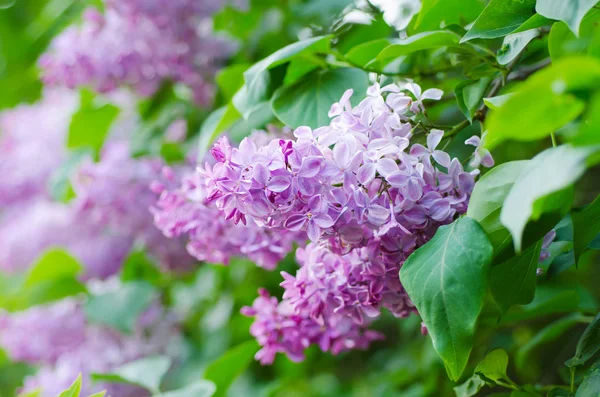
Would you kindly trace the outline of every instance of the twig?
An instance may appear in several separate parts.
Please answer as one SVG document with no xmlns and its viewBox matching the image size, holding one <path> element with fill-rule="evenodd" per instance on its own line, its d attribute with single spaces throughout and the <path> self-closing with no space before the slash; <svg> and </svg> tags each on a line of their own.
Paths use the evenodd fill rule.
<svg viewBox="0 0 600 397">
<path fill-rule="evenodd" d="M 514 71 L 508 74 L 507 81 L 519 81 L 524 80 L 532 74 L 541 69 L 547 66 L 551 63 L 551 58 L 545 58 L 545 59 L 530 65 L 524 67 Z"/>
</svg>

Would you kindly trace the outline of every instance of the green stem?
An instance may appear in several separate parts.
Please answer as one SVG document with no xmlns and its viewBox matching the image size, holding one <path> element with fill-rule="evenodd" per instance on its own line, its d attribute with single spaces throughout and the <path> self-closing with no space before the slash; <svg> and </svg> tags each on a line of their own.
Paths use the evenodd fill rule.
<svg viewBox="0 0 600 397">
<path fill-rule="evenodd" d="M 458 124 L 444 135 L 445 138 L 451 137 L 457 134 L 470 125 L 470 122 L 467 120 L 463 120 L 462 122 Z"/>
<path fill-rule="evenodd" d="M 557 146 L 557 142 L 556 139 L 555 134 L 556 133 L 552 132 L 551 133 L 552 146 L 555 147 Z"/>
<path fill-rule="evenodd" d="M 570 393 L 573 394 L 575 390 L 574 386 L 575 374 L 575 367 L 571 367 L 570 370 Z"/>
</svg>

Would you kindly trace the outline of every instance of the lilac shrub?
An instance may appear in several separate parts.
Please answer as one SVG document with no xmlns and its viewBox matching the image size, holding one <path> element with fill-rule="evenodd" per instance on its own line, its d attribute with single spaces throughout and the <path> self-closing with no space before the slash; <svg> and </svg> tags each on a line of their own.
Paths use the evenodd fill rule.
<svg viewBox="0 0 600 397">
<path fill-rule="evenodd" d="M 422 90 L 417 84 L 410 83 L 405 85 L 370 86 L 365 99 L 355 108 L 350 104 L 352 90 L 346 91 L 340 101 L 331 107 L 329 125 L 314 129 L 300 127 L 294 131 L 295 139 L 274 139 L 264 144 L 257 144 L 250 138 L 244 139 L 237 148 L 231 146 L 227 138 L 221 138 L 210 151 L 217 162 L 198 171 L 206 180 L 207 200 L 223 213 L 224 218 L 244 225 L 257 225 L 276 232 L 306 232 L 311 244 L 297 251 L 299 268 L 296 275 L 283 273 L 284 280 L 281 284 L 285 291 L 281 302 L 264 292 L 243 313 L 256 319 L 251 331 L 263 347 L 256 357 L 264 364 L 272 363 L 276 352 L 284 352 L 292 359 L 302 359 L 303 350 L 313 343 L 335 354 L 345 350 L 368 347 L 370 341 L 382 336 L 367 329 L 385 307 L 395 316 L 404 317 L 416 311 L 398 279 L 399 269 L 410 254 L 431 239 L 438 227 L 449 223 L 465 212 L 478 170 L 465 171 L 460 161 L 439 148 L 445 132 L 432 128 L 423 128 L 416 117 L 425 112 L 424 101 L 441 99 L 442 92 L 436 89 Z M 478 148 L 473 162 L 490 165 L 490 158 Z M 427 131 L 426 144 L 410 143 L 416 133 L 423 130 Z M 478 143 L 472 138 L 468 143 Z"/>
<path fill-rule="evenodd" d="M 71 88 L 88 85 L 101 92 L 110 92 L 121 86 L 130 86 L 141 96 L 151 96 L 165 79 L 180 82 L 192 89 L 196 102 L 203 104 L 210 103 L 214 89 L 211 81 L 221 60 L 232 53 L 235 46 L 231 41 L 212 35 L 210 16 L 223 5 L 223 1 L 192 0 L 160 1 L 126 0 L 106 0 L 104 15 L 92 7 L 85 11 L 82 26 L 72 26 L 54 39 L 48 51 L 40 59 L 44 83 L 54 85 L 64 85 Z"/>
</svg>

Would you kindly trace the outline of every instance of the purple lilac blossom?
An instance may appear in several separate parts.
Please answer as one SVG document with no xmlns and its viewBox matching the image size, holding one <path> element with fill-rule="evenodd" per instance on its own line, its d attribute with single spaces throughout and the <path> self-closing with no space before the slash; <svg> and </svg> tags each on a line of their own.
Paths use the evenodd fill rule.
<svg viewBox="0 0 600 397">
<path fill-rule="evenodd" d="M 26 104 L 0 113 L 0 208 L 4 209 L 15 204 L 20 204 L 34 197 L 42 196 L 47 197 L 47 189 L 48 179 L 52 173 L 67 157 L 67 150 L 65 146 L 66 135 L 72 114 L 76 111 L 78 104 L 78 98 L 77 94 L 62 90 L 47 90 L 40 102 L 32 105 Z"/>
<path fill-rule="evenodd" d="M 49 50 L 40 59 L 44 83 L 55 85 L 64 85 L 70 88 L 89 85 L 101 92 L 110 92 L 121 86 L 132 87 L 138 95 L 148 96 L 154 93 L 163 81 L 170 80 L 182 83 L 191 88 L 198 103 L 207 105 L 212 99 L 214 88 L 210 82 L 220 61 L 231 54 L 235 47 L 230 41 L 212 34 L 210 16 L 224 5 L 222 0 L 212 0 L 106 0 L 104 15 L 92 7 L 85 11 L 82 25 L 68 28 L 52 42 Z"/>
<path fill-rule="evenodd" d="M 412 252 L 432 238 L 439 226 L 449 223 L 465 212 L 478 170 L 466 172 L 458 159 L 439 149 L 444 131 L 432 129 L 427 136 L 425 145 L 410 142 L 414 131 L 409 119 L 425 111 L 424 101 L 440 99 L 442 92 L 436 89 L 421 90 L 418 85 L 411 83 L 403 86 L 391 85 L 380 87 L 377 83 L 368 89 L 366 98 L 353 109 L 350 103 L 352 90 L 346 91 L 339 102 L 332 105 L 329 115 L 332 119 L 329 125 L 314 129 L 300 127 L 293 132 L 296 139 L 276 139 L 259 145 L 250 138 L 244 139 L 237 148 L 231 146 L 226 138 L 221 138 L 210 151 L 217 162 L 198 171 L 206 180 L 207 202 L 213 202 L 226 218 L 247 225 L 257 224 L 275 231 L 305 231 L 312 243 L 296 252 L 300 267 L 295 276 L 283 272 L 283 300 L 279 302 L 262 292 L 252 307 L 244 308 L 243 313 L 256 318 L 251 332 L 264 348 L 255 357 L 265 364 L 271 363 L 276 352 L 283 352 L 293 359 L 301 359 L 303 350 L 311 344 L 319 344 L 322 350 L 336 353 L 346 349 L 335 349 L 320 339 L 333 330 L 345 329 L 344 337 L 367 335 L 369 325 L 385 307 L 398 318 L 417 312 L 398 279 L 399 268 Z M 366 346 L 372 338 L 367 338 L 358 343 L 343 344 L 348 349 Z"/>
<path fill-rule="evenodd" d="M 126 363 L 154 354 L 170 354 L 167 350 L 168 345 L 177 340 L 178 333 L 174 322 L 157 303 L 153 305 L 138 321 L 135 331 L 132 335 L 123 335 L 114 330 L 100 326 L 88 324 L 82 309 L 81 302 L 74 298 L 68 298 L 51 304 L 34 307 L 21 312 L 11 313 L 0 313 L 0 344 L 14 361 L 24 362 L 36 366 L 38 371 L 24 380 L 23 392 L 30 392 L 41 388 L 41 397 L 54 397 L 66 389 L 79 374 L 83 375 L 83 394 L 86 395 L 104 390 L 108 391 L 107 395 L 117 397 L 135 397 L 147 395 L 145 390 L 134 386 L 100 383 L 93 383 L 89 377 L 90 373 L 104 373 L 109 372 Z"/>
<path fill-rule="evenodd" d="M 196 261 L 186 252 L 183 239 L 166 239 L 153 225 L 152 216 L 148 209 L 156 198 L 150 187 L 151 182 L 161 177 L 162 161 L 158 159 L 134 159 L 130 157 L 126 142 L 108 142 L 103 150 L 99 162 L 88 161 L 82 164 L 75 174 L 73 187 L 77 197 L 67 204 L 54 202 L 42 199 L 28 205 L 9 208 L 2 214 L 0 232 L 0 268 L 6 271 L 17 272 L 25 271 L 46 250 L 52 248 L 64 248 L 78 259 L 85 267 L 84 278 L 106 278 L 118 272 L 129 252 L 136 246 L 146 247 L 150 255 L 166 270 L 190 270 Z"/>
<path fill-rule="evenodd" d="M 189 240 L 187 247 L 189 254 L 201 261 L 216 263 L 228 264 L 232 256 L 244 256 L 255 262 L 259 266 L 272 270 L 293 248 L 293 242 L 303 242 L 306 238 L 304 232 L 276 231 L 254 224 L 237 225 L 232 221 L 226 220 L 215 206 L 207 201 L 204 181 L 197 172 L 182 177 L 182 185 L 178 188 L 170 190 L 163 184 L 158 182 L 154 184 L 154 191 L 161 196 L 152 209 L 155 225 L 168 237 L 188 236 Z M 170 169 L 165 169 L 166 175 L 174 175 Z"/>
</svg>

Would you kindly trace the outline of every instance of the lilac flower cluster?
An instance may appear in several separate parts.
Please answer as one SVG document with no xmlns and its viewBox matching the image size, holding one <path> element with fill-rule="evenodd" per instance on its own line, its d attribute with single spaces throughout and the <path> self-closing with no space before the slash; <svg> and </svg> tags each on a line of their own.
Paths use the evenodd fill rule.
<svg viewBox="0 0 600 397">
<path fill-rule="evenodd" d="M 39 103 L 32 105 L 22 105 L 0 114 L 0 209 L 40 196 L 46 196 L 48 180 L 51 174 L 67 158 L 67 151 L 65 145 L 66 134 L 72 115 L 77 108 L 78 102 L 77 95 L 63 90 L 48 90 Z"/>
<path fill-rule="evenodd" d="M 132 335 L 124 335 L 105 327 L 88 324 L 80 302 L 72 297 L 52 304 L 34 307 L 22 312 L 10 314 L 0 313 L 0 344 L 12 360 L 28 363 L 39 367 L 38 371 L 25 379 L 23 392 L 31 392 L 39 388 L 41 397 L 54 397 L 69 386 L 80 372 L 83 376 L 83 393 L 86 395 L 108 389 L 108 396 L 136 397 L 148 394 L 142 389 L 135 386 L 99 383 L 93 383 L 89 377 L 90 373 L 107 373 L 126 363 L 154 354 L 165 354 L 167 345 L 177 339 L 177 330 L 172 320 L 157 303 L 152 307 L 139 319 L 135 331 Z"/>
<path fill-rule="evenodd" d="M 228 40 L 214 36 L 211 32 L 210 15 L 223 6 L 223 0 L 177 0 L 173 1 L 123 0 L 106 0 L 104 15 L 93 8 L 86 10 L 82 26 L 71 26 L 54 40 L 49 50 L 40 60 L 45 83 L 65 85 L 71 88 L 89 84 L 101 92 L 110 92 L 121 86 L 131 86 L 140 96 L 152 95 L 164 80 L 171 80 L 185 84 L 191 88 L 198 103 L 205 104 L 211 101 L 214 87 L 209 81 L 216 71 L 216 65 L 233 51 L 234 45 Z"/>
<path fill-rule="evenodd" d="M 171 168 L 164 168 L 163 173 L 163 183 L 157 181 L 153 185 L 153 190 L 159 195 L 159 199 L 151 209 L 155 224 L 168 238 L 183 236 L 190 238 L 186 248 L 192 256 L 201 261 L 216 263 L 228 264 L 232 256 L 243 256 L 248 258 L 259 266 L 272 270 L 293 248 L 294 242 L 304 242 L 306 238 L 305 232 L 277 231 L 262 227 L 253 222 L 244 225 L 225 219 L 215 205 L 208 200 L 205 179 L 198 173 L 191 173 L 179 178 Z M 265 140 L 265 137 L 279 132 L 269 132 L 257 131 L 251 137 L 257 140 Z M 181 178 L 181 186 L 177 188 L 169 188 L 164 182 L 168 182 L 172 185 Z"/>
<path fill-rule="evenodd" d="M 152 217 L 148 210 L 155 198 L 149 187 L 150 183 L 160 177 L 163 163 L 156 159 L 130 159 L 127 143 L 122 142 L 111 142 L 105 146 L 98 164 L 88 160 L 74 173 L 73 188 L 78 196 L 67 204 L 53 202 L 44 196 L 32 198 L 26 203 L 19 203 L 5 208 L 0 215 L 0 268 L 6 271 L 17 272 L 25 271 L 46 249 L 60 247 L 67 250 L 85 265 L 85 278 L 105 278 L 119 271 L 126 256 L 137 245 L 147 247 L 149 252 L 163 268 L 171 270 L 185 270 L 192 267 L 194 260 L 186 253 L 183 241 L 176 239 L 167 239 L 153 226 Z"/>
<path fill-rule="evenodd" d="M 294 131 L 295 140 L 277 138 L 261 146 L 247 138 L 235 149 L 224 137 L 210 150 L 217 163 L 199 172 L 206 179 L 207 201 L 213 202 L 226 218 L 245 224 L 256 224 L 270 230 L 291 232 L 305 231 L 312 243 L 296 252 L 300 267 L 295 276 L 285 273 L 281 285 L 285 290 L 281 304 L 263 292 L 251 308 L 244 308 L 244 314 L 257 317 L 251 331 L 263 347 L 256 357 L 264 363 L 271 363 L 276 352 L 284 352 L 292 359 L 301 359 L 303 349 L 313 343 L 334 353 L 349 349 L 367 346 L 370 340 L 378 339 L 366 329 L 384 306 L 399 318 L 416 311 L 399 281 L 398 274 L 401 265 L 412 252 L 430 239 L 440 225 L 448 224 L 465 212 L 478 170 L 465 171 L 460 161 L 439 148 L 444 134 L 442 130 L 428 129 L 425 144 L 411 143 L 414 133 L 422 128 L 416 118 L 425 110 L 423 101 L 439 99 L 443 92 L 432 88 L 423 92 L 417 84 L 410 83 L 405 85 L 370 86 L 365 99 L 353 108 L 350 102 L 353 90 L 348 90 L 330 109 L 331 124 L 313 130 L 303 126 Z M 491 164 L 487 154 L 477 151 L 478 163 Z M 331 335 L 343 337 L 340 344 Z M 466 143 L 477 144 L 474 138 Z"/>
</svg>

